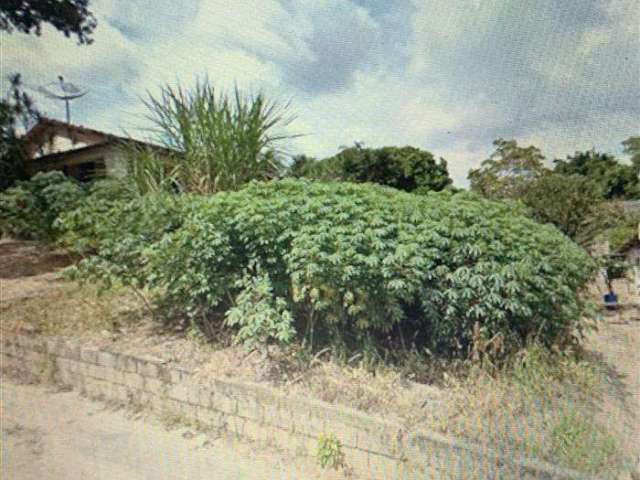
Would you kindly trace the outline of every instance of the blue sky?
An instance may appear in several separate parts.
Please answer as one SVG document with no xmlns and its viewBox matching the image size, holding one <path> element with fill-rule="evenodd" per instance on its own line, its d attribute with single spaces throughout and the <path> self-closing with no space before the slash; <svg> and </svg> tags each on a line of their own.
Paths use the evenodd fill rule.
<svg viewBox="0 0 640 480">
<path fill-rule="evenodd" d="M 99 129 L 142 136 L 138 129 L 146 125 L 141 97 L 167 82 L 188 86 L 205 73 L 216 86 L 229 87 L 236 81 L 240 87 L 290 101 L 297 119 L 289 129 L 306 135 L 290 143 L 288 151 L 324 157 L 357 140 L 371 146 L 411 144 L 448 159 L 450 172 L 458 185 L 466 185 L 466 173 L 489 155 L 495 138 L 515 138 L 522 144 L 536 144 L 550 160 L 590 147 L 619 154 L 621 141 L 640 132 L 640 9 L 636 0 L 383 0 L 254 0 L 185 0 L 100 0 L 91 3 L 99 23 L 91 46 L 82 46 L 47 28 L 41 37 L 2 33 L 2 74 L 20 70 L 27 85 L 36 86 L 52 81 L 60 74 L 91 91 L 72 106 L 73 121 Z M 34 95 L 44 111 L 53 117 L 64 118 L 63 106 Z"/>
</svg>

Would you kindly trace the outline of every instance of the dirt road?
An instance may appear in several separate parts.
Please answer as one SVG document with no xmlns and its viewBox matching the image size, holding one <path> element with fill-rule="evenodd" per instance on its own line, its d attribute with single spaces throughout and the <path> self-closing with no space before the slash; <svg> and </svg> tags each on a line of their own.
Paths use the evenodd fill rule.
<svg viewBox="0 0 640 480">
<path fill-rule="evenodd" d="M 295 479 L 318 478 L 315 465 L 305 465 L 301 459 L 287 460 L 276 451 L 253 453 L 251 446 L 226 438 L 210 439 L 185 427 L 169 431 L 155 418 L 133 419 L 130 413 L 109 409 L 102 404 L 81 397 L 75 392 L 57 392 L 42 386 L 18 385 L 2 377 L 1 388 L 0 418 L 2 430 L 1 478 L 16 480 L 138 480 L 187 479 L 194 480 Z"/>
<path fill-rule="evenodd" d="M 602 364 L 606 366 L 612 381 L 611 387 L 605 400 L 602 414 L 608 418 L 610 427 L 619 430 L 624 439 L 622 447 L 631 458 L 640 458 L 640 309 L 628 309 L 617 313 L 607 315 L 597 331 L 593 332 L 587 337 L 586 348 L 600 357 Z"/>
</svg>

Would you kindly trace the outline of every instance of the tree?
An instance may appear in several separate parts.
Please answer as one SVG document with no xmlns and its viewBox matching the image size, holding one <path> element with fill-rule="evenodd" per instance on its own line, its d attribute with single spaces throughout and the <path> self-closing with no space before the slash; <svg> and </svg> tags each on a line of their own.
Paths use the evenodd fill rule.
<svg viewBox="0 0 640 480">
<path fill-rule="evenodd" d="M 18 180 L 26 178 L 24 167 L 24 153 L 22 143 L 18 133 L 20 127 L 27 129 L 38 119 L 38 114 L 30 97 L 22 91 L 20 74 L 14 74 L 9 77 L 10 88 L 6 96 L 0 102 L 0 192 L 10 187 Z"/>
<path fill-rule="evenodd" d="M 316 159 L 303 154 L 293 156 L 291 165 L 287 168 L 286 176 L 294 178 L 298 178 L 309 177 L 314 165 L 318 163 Z"/>
<path fill-rule="evenodd" d="M 370 182 L 388 186 L 410 192 L 440 191 L 450 186 L 452 181 L 449 175 L 446 160 L 440 158 L 438 162 L 430 152 L 411 146 L 399 147 L 365 148 L 361 143 L 356 143 L 354 147 L 346 148 L 336 155 L 322 160 L 307 167 L 307 176 L 318 179 L 331 179 L 361 183 Z"/>
<path fill-rule="evenodd" d="M 487 160 L 483 161 L 480 168 L 470 170 L 468 177 L 470 181 L 471 190 L 477 192 L 486 197 L 495 199 L 520 198 L 530 184 L 542 175 L 546 170 L 543 163 L 545 158 L 537 147 L 531 146 L 525 148 L 518 146 L 515 140 L 498 139 L 493 142 L 497 149 Z"/>
<path fill-rule="evenodd" d="M 577 243 L 585 247 L 591 245 L 596 237 L 605 229 L 611 227 L 617 223 L 622 213 L 615 206 L 604 203 L 600 186 L 590 178 L 578 174 L 566 175 L 554 173 L 543 175 L 530 185 L 527 189 L 522 199 L 529 208 L 533 218 L 542 223 L 551 223 Z"/>
<path fill-rule="evenodd" d="M 40 35 L 43 22 L 50 24 L 67 37 L 73 35 L 77 36 L 79 44 L 89 44 L 93 41 L 90 37 L 97 25 L 97 21 L 89 9 L 89 0 L 3 0 L 0 4 L 0 30 L 11 33 L 14 29 L 23 33 Z"/>
<path fill-rule="evenodd" d="M 622 142 L 624 148 L 624 152 L 631 157 L 631 164 L 635 166 L 636 171 L 640 173 L 640 136 L 631 136 L 626 140 Z"/>
<path fill-rule="evenodd" d="M 572 156 L 568 156 L 566 160 L 555 160 L 555 172 L 566 175 L 578 174 L 589 178 L 600 185 L 605 199 L 628 199 L 637 198 L 640 194 L 638 175 L 636 169 L 632 166 L 619 163 L 614 156 L 592 150 L 584 152 L 577 152 Z"/>
</svg>

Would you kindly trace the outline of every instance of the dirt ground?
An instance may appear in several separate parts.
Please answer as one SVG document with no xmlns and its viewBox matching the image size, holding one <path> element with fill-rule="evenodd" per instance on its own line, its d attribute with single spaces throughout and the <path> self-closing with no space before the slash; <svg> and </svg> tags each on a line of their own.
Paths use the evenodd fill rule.
<svg viewBox="0 0 640 480">
<path fill-rule="evenodd" d="M 60 285 L 61 281 L 57 278 L 56 271 L 71 264 L 72 260 L 65 252 L 55 251 L 43 251 L 43 246 L 36 242 L 15 241 L 8 239 L 0 239 L 0 280 L 1 284 L 0 295 L 0 301 L 6 302 L 37 295 Z"/>
<path fill-rule="evenodd" d="M 1 479 L 22 480 L 174 480 L 178 479 L 201 480 L 236 480 L 340 478 L 331 472 L 323 472 L 306 458 L 285 457 L 280 452 L 225 437 L 215 437 L 184 427 L 168 429 L 157 418 L 140 416 L 124 410 L 113 410 L 104 404 L 80 397 L 76 392 L 61 392 L 39 385 L 20 385 L 3 378 L 1 384 L 0 422 L 2 429 Z"/>
<path fill-rule="evenodd" d="M 611 387 L 607 393 L 603 408 L 602 416 L 608 417 L 608 421 L 620 426 L 624 437 L 623 444 L 630 456 L 640 457 L 640 309 L 631 308 L 618 312 L 612 312 L 605 316 L 603 324 L 596 331 L 589 334 L 586 343 L 586 348 L 594 353 L 610 371 Z"/>
</svg>

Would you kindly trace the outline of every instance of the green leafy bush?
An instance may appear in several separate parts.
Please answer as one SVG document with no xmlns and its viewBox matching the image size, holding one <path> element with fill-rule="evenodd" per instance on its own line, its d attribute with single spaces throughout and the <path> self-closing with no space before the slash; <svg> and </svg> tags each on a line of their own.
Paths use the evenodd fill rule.
<svg viewBox="0 0 640 480">
<path fill-rule="evenodd" d="M 32 239 L 53 240 L 59 233 L 55 225 L 55 221 L 61 213 L 77 208 L 85 196 L 85 191 L 77 182 L 67 177 L 62 172 L 54 171 L 45 173 L 38 173 L 29 180 L 17 182 L 15 186 L 0 193 L 0 226 L 3 234 L 25 239 Z"/>
<path fill-rule="evenodd" d="M 59 215 L 55 222 L 55 226 L 62 234 L 59 242 L 71 250 L 81 255 L 87 255 L 96 252 L 102 243 L 114 239 L 119 239 L 127 233 L 123 228 L 130 228 L 129 221 L 137 218 L 128 214 L 127 204 L 135 200 L 137 196 L 131 186 L 125 182 L 113 179 L 104 179 L 93 182 L 88 189 L 88 193 L 79 208 L 66 210 Z"/>
<path fill-rule="evenodd" d="M 145 197 L 123 208 L 111 221 L 119 225 L 110 240 L 101 243 L 90 263 L 120 278 L 132 275 L 144 286 L 160 293 L 165 304 L 199 322 L 222 325 L 227 311 L 227 324 L 244 329 L 241 338 L 288 338 L 288 313 L 298 337 L 315 347 L 327 343 L 358 350 L 366 344 L 378 348 L 416 345 L 451 355 L 468 355 L 478 335 L 509 351 L 531 336 L 547 344 L 559 341 L 579 330 L 586 308 L 581 292 L 594 273 L 594 264 L 585 252 L 552 227 L 539 225 L 509 205 L 483 200 L 469 194 L 432 193 L 420 197 L 380 186 L 286 180 L 272 183 L 253 183 L 240 191 L 206 196 Z M 261 272 L 256 279 L 246 279 L 247 269 L 256 267 Z"/>
<path fill-rule="evenodd" d="M 60 240 L 63 245 L 86 258 L 67 272 L 70 277 L 92 282 L 100 282 L 108 287 L 114 282 L 140 290 L 153 282 L 153 272 L 148 269 L 148 251 L 167 234 L 181 225 L 182 212 L 188 204 L 188 196 L 177 196 L 161 193 L 130 197 L 118 198 L 117 185 L 97 184 L 88 199 L 80 208 L 66 212 L 58 219 L 57 226 L 63 233 Z"/>
<path fill-rule="evenodd" d="M 240 292 L 235 300 L 235 306 L 229 309 L 226 314 L 226 324 L 232 327 L 240 327 L 236 337 L 239 342 L 245 342 L 250 348 L 257 343 L 265 345 L 272 339 L 282 343 L 289 343 L 294 337 L 293 320 L 288 308 L 286 300 L 273 295 L 273 288 L 269 276 L 259 272 L 248 272 L 241 280 L 236 283 L 236 287 L 240 288 Z"/>
</svg>

